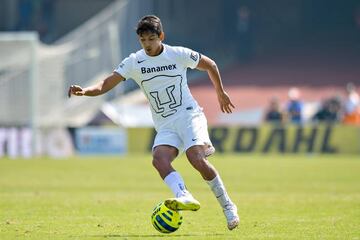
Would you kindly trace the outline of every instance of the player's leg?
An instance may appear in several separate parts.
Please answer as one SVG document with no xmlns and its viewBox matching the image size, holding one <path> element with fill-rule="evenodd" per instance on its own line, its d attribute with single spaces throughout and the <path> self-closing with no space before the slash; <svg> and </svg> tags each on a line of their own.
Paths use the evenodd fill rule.
<svg viewBox="0 0 360 240">
<path fill-rule="evenodd" d="M 178 150 L 174 147 L 165 145 L 161 145 L 154 148 L 153 155 L 153 165 L 157 170 L 164 181 L 172 191 L 174 194 L 175 198 L 170 198 L 165 200 L 165 205 L 169 208 L 175 210 L 190 210 L 197 211 L 200 207 L 200 203 L 195 199 L 193 197 L 187 189 L 186 189 L 184 181 L 180 174 L 172 167 L 171 162 L 174 160 L 178 153 Z"/>
<path fill-rule="evenodd" d="M 237 212 L 237 208 L 235 204 L 231 200 L 222 181 L 220 176 L 215 168 L 206 158 L 205 154 L 205 150 L 206 146 L 195 145 L 189 148 L 186 152 L 187 157 L 192 166 L 202 175 L 203 179 L 207 182 L 218 201 L 223 210 L 225 216 L 227 220 L 228 228 L 231 230 L 237 227 L 239 223 L 239 218 Z"/>
<path fill-rule="evenodd" d="M 175 147 L 167 145 L 161 145 L 154 147 L 153 154 L 153 158 L 152 163 L 155 168 L 158 172 L 162 179 L 165 179 L 170 173 L 175 171 L 171 164 L 178 154 L 178 150 Z"/>
<path fill-rule="evenodd" d="M 170 131 L 160 131 L 156 136 L 153 148 L 153 165 L 157 170 L 159 174 L 164 181 L 174 194 L 175 198 L 170 198 L 165 200 L 165 205 L 170 208 L 174 210 L 192 210 L 194 211 L 200 209 L 200 203 L 191 196 L 190 192 L 186 188 L 184 181 L 179 172 L 174 169 L 171 164 L 178 154 L 178 148 L 180 147 L 181 143 L 178 136 L 174 132 Z"/>
<path fill-rule="evenodd" d="M 192 166 L 198 171 L 210 187 L 222 208 L 227 220 L 228 228 L 231 230 L 238 226 L 239 222 L 236 205 L 232 202 L 220 177 L 220 176 L 215 168 L 207 159 L 207 157 L 213 154 L 215 150 L 211 143 L 208 133 L 207 126 L 207 121 L 203 113 L 199 114 L 196 114 L 188 120 L 186 129 L 183 139 L 187 157 Z"/>
<path fill-rule="evenodd" d="M 192 146 L 186 150 L 186 154 L 187 158 L 191 164 L 195 169 L 199 171 L 204 180 L 209 181 L 215 178 L 218 174 L 216 170 L 212 164 L 206 159 L 205 151 L 205 147 L 206 149 L 208 147 L 204 145 L 196 145 Z"/>
</svg>

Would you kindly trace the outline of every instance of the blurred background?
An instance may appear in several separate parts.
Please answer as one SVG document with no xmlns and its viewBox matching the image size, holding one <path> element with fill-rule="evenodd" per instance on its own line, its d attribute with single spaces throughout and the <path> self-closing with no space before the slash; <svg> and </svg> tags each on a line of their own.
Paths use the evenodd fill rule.
<svg viewBox="0 0 360 240">
<path fill-rule="evenodd" d="M 327 153 L 336 154 L 347 153 L 360 155 L 360 2 L 356 0 L 277 0 L 273 1 L 217 0 L 199 1 L 179 0 L 0 0 L 0 156 L 21 157 L 27 158 L 36 155 L 61 158 L 73 155 L 123 154 L 135 152 L 150 152 L 154 135 L 150 111 L 145 98 L 133 81 L 125 81 L 106 95 L 94 98 L 67 98 L 67 89 L 72 84 L 87 86 L 101 80 L 115 69 L 122 59 L 140 48 L 135 31 L 138 19 L 147 14 L 157 14 L 162 20 L 167 44 L 186 46 L 214 59 L 220 67 L 224 85 L 236 106 L 234 113 L 230 115 L 222 114 L 218 106 L 215 92 L 206 74 L 198 71 L 189 70 L 188 79 L 191 91 L 202 107 L 208 119 L 212 141 L 219 152 L 281 152 Z"/>
</svg>

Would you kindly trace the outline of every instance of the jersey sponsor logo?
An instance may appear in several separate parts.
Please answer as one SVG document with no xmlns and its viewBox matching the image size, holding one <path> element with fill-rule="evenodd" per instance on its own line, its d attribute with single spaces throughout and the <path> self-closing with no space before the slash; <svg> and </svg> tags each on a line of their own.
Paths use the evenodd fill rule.
<svg viewBox="0 0 360 240">
<path fill-rule="evenodd" d="M 137 63 L 139 64 L 147 60 L 145 59 L 143 60 L 138 60 Z"/>
<path fill-rule="evenodd" d="M 198 54 L 194 52 L 191 52 L 190 57 L 192 60 L 196 62 L 198 59 Z"/>
<path fill-rule="evenodd" d="M 141 67 L 141 72 L 142 74 L 149 73 L 154 73 L 164 71 L 177 69 L 177 68 L 176 64 L 169 64 L 171 65 L 166 65 L 154 67 L 149 68 L 143 67 Z"/>
</svg>

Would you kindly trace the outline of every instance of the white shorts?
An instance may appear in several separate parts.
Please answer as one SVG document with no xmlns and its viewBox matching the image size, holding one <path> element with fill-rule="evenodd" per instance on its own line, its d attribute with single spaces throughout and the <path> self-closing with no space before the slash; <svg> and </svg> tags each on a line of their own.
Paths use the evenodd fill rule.
<svg viewBox="0 0 360 240">
<path fill-rule="evenodd" d="M 175 120 L 166 125 L 161 127 L 158 131 L 156 135 L 152 149 L 154 150 L 155 147 L 161 145 L 168 145 L 172 146 L 176 148 L 181 152 L 185 151 L 191 147 L 195 145 L 200 145 L 205 146 L 205 155 L 208 156 L 214 153 L 215 151 L 214 147 L 213 147 L 209 137 L 206 117 L 202 111 L 189 111 Z"/>
</svg>

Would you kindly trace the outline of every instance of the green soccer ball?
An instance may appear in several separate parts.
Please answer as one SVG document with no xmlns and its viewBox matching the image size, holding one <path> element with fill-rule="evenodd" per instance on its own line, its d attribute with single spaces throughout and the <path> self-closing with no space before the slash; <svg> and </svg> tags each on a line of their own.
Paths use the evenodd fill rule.
<svg viewBox="0 0 360 240">
<path fill-rule="evenodd" d="M 170 233 L 174 232 L 179 229 L 179 228 L 182 223 L 182 218 L 181 214 L 177 211 L 172 210 L 166 207 L 163 201 L 154 208 L 151 216 L 151 220 L 152 224 L 156 230 L 162 233 Z"/>
</svg>

